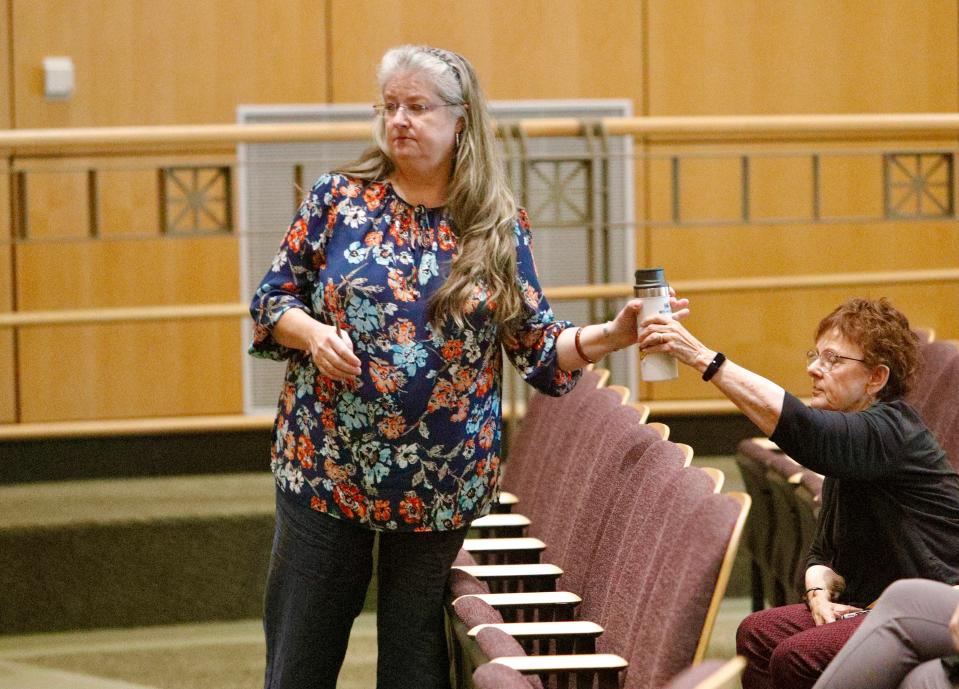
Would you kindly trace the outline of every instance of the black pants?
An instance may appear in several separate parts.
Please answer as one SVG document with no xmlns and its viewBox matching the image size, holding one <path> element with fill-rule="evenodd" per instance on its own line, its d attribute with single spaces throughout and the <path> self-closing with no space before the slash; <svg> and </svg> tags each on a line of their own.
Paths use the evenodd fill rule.
<svg viewBox="0 0 959 689">
<path fill-rule="evenodd" d="M 292 504 L 277 492 L 276 527 L 265 596 L 264 626 L 267 656 L 265 689 L 335 689 L 354 618 L 360 613 L 371 575 L 375 534 L 371 530 Z M 443 615 L 443 597 L 449 570 L 466 534 L 466 528 L 450 532 L 381 533 L 379 538 L 377 627 L 378 637 L 377 689 L 449 689 L 449 666 Z"/>
</svg>

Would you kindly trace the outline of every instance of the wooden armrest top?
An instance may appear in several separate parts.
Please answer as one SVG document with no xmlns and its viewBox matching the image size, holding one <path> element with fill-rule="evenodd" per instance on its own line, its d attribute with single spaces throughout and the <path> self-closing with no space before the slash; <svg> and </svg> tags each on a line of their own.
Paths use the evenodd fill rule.
<svg viewBox="0 0 959 689">
<path fill-rule="evenodd" d="M 560 577 L 564 571 L 553 564 L 505 564 L 503 565 L 472 565 L 456 566 L 452 568 L 463 571 L 479 579 L 503 578 L 540 577 Z"/>
<path fill-rule="evenodd" d="M 563 591 L 550 592 L 497 593 L 485 594 L 468 594 L 459 597 L 453 601 L 454 605 L 458 600 L 468 597 L 474 597 L 483 601 L 492 607 L 531 607 L 557 605 L 577 605 L 583 600 L 575 593 Z"/>
<path fill-rule="evenodd" d="M 482 628 L 491 627 L 499 629 L 516 638 L 568 637 L 573 636 L 579 637 L 588 636 L 596 637 L 603 633 L 604 629 L 597 624 L 589 621 L 560 621 L 556 622 L 503 623 L 493 624 L 481 624 L 469 629 L 468 636 L 475 637 Z"/>
<path fill-rule="evenodd" d="M 519 498 L 514 494 L 505 490 L 501 492 L 497 502 L 502 505 L 514 505 L 519 503 Z"/>
<path fill-rule="evenodd" d="M 541 551 L 545 549 L 546 544 L 539 539 L 532 537 L 518 537 L 514 538 L 465 538 L 462 548 L 468 552 L 503 551 L 525 551 L 534 550 Z"/>
<path fill-rule="evenodd" d="M 625 669 L 629 663 L 623 658 L 613 654 L 571 654 L 565 655 L 522 656 L 494 658 L 490 662 L 506 665 L 520 672 L 530 673 L 556 671 L 572 671 Z"/>
<path fill-rule="evenodd" d="M 529 519 L 523 515 L 517 514 L 489 514 L 475 520 L 470 523 L 470 528 L 490 528 L 513 527 L 527 526 L 531 523 Z"/>
</svg>

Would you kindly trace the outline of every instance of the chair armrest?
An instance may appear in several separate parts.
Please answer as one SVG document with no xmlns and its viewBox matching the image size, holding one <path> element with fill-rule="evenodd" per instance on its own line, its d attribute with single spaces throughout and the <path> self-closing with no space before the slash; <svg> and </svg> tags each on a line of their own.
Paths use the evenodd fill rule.
<svg viewBox="0 0 959 689">
<path fill-rule="evenodd" d="M 528 591 L 517 593 L 470 593 L 458 597 L 451 603 L 455 605 L 461 598 L 472 597 L 479 599 L 498 612 L 506 622 L 527 621 L 560 621 L 573 619 L 575 610 L 582 600 L 577 594 L 564 591 Z"/>
<path fill-rule="evenodd" d="M 629 663 L 623 658 L 614 654 L 571 654 L 569 655 L 521 656 L 502 657 L 493 659 L 489 662 L 505 665 L 525 674 L 557 672 L 607 671 L 613 670 L 617 671 L 625 669 Z"/>
<path fill-rule="evenodd" d="M 466 538 L 461 548 L 472 556 L 476 564 L 505 564 L 538 563 L 541 555 L 546 546 L 544 542 L 536 538 L 528 537 L 519 537 L 501 538 L 492 537 L 488 538 Z"/>
<path fill-rule="evenodd" d="M 492 513 L 476 519 L 469 524 L 470 528 L 482 531 L 502 529 L 523 529 L 529 526 L 531 522 L 528 518 L 523 515 L 510 513 Z"/>
<path fill-rule="evenodd" d="M 530 551 L 543 551 L 547 545 L 539 539 L 531 537 L 514 537 L 510 538 L 465 538 L 462 548 L 470 553 L 505 552 Z"/>
<path fill-rule="evenodd" d="M 546 638 L 583 637 L 595 638 L 602 634 L 604 630 L 600 625 L 589 621 L 558 621 L 556 622 L 525 622 L 515 623 L 481 624 L 471 628 L 468 632 L 469 637 L 475 637 L 482 628 L 491 627 L 496 628 L 518 639 Z"/>
<path fill-rule="evenodd" d="M 497 499 L 498 504 L 506 506 L 507 505 L 511 506 L 515 505 L 519 503 L 519 498 L 514 494 L 510 492 L 504 490 L 500 492 L 498 500 Z"/>
<path fill-rule="evenodd" d="M 493 593 L 524 591 L 536 591 L 555 590 L 557 580 L 564 572 L 553 564 L 501 564 L 499 565 L 454 565 L 452 569 L 457 569 L 470 574 L 477 579 L 487 584 Z"/>
<path fill-rule="evenodd" d="M 563 570 L 553 564 L 509 564 L 507 565 L 456 565 L 451 569 L 457 569 L 467 573 L 482 581 L 501 579 L 532 578 L 548 578 L 555 579 L 562 575 Z"/>
<path fill-rule="evenodd" d="M 506 593 L 474 594 L 467 594 L 459 597 L 452 602 L 468 596 L 478 598 L 492 607 L 497 609 L 508 608 L 518 609 L 525 608 L 538 608 L 556 606 L 567 606 L 572 607 L 578 605 L 582 600 L 579 596 L 573 593 L 564 591 L 548 591 L 544 592 Z"/>
</svg>

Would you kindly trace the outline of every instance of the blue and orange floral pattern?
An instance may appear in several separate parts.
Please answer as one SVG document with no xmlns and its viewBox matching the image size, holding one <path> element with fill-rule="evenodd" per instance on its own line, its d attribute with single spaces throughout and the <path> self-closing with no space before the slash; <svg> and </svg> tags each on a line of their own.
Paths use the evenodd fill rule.
<svg viewBox="0 0 959 689">
<path fill-rule="evenodd" d="M 487 511 L 498 490 L 500 455 L 502 350 L 530 384 L 547 394 L 560 395 L 574 387 L 578 375 L 558 368 L 555 339 L 570 323 L 556 320 L 540 289 L 530 248 L 531 237 L 526 213 L 520 210 L 515 227 L 519 285 L 525 297 L 526 318 L 506 339 L 489 317 L 495 308 L 480 283 L 469 303 L 464 328 L 450 320 L 435 329 L 426 318 L 429 299 L 447 277 L 457 252 L 456 237 L 443 210 L 413 207 L 398 196 L 389 182 L 367 182 L 336 173 L 319 178 L 299 210 L 251 303 L 254 331 L 251 355 L 288 361 L 271 447 L 271 467 L 283 495 L 315 510 L 381 530 L 447 530 L 462 527 Z M 307 353 L 279 345 L 271 334 L 279 318 L 290 308 L 302 309 L 321 322 L 338 325 L 349 335 L 363 372 L 355 382 L 341 382 L 320 374 Z"/>
</svg>

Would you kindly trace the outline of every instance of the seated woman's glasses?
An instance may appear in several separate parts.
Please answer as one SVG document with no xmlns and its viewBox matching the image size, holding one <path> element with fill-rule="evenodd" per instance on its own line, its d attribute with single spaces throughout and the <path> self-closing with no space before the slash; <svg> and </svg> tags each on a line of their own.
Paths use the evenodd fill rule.
<svg viewBox="0 0 959 689">
<path fill-rule="evenodd" d="M 836 364 L 841 360 L 849 360 L 853 361 L 864 362 L 864 359 L 857 358 L 840 355 L 830 350 L 826 350 L 820 353 L 812 349 L 806 352 L 806 356 L 807 366 L 811 366 L 819 359 L 822 370 L 827 372 L 831 371 Z"/>
</svg>

